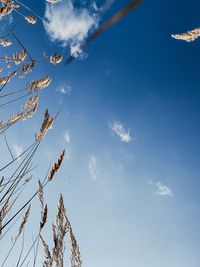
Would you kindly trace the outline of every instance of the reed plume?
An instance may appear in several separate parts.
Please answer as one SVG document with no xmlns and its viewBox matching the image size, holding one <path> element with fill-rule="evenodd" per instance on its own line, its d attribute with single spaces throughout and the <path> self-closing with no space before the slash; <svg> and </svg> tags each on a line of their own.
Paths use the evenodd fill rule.
<svg viewBox="0 0 200 267">
<path fill-rule="evenodd" d="M 200 27 L 193 29 L 181 34 L 173 34 L 171 35 L 173 39 L 174 38 L 179 40 L 183 40 L 187 42 L 191 42 L 196 40 L 196 39 L 200 37 Z"/>
<path fill-rule="evenodd" d="M 48 110 L 47 108 L 45 113 L 43 122 L 39 132 L 35 137 L 36 141 L 41 141 L 44 137 L 49 129 L 51 129 L 53 124 L 53 117 L 51 117 L 48 111 Z"/>
</svg>

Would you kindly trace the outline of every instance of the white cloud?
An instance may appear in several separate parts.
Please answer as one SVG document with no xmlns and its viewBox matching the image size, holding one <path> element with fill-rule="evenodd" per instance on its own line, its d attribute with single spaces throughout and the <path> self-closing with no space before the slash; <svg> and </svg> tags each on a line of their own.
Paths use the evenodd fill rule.
<svg viewBox="0 0 200 267">
<path fill-rule="evenodd" d="M 21 158 L 19 156 L 21 155 L 23 151 L 22 147 L 17 145 L 18 144 L 14 144 L 13 147 L 14 152 L 16 157 L 18 157 L 19 157 L 19 159 Z"/>
<path fill-rule="evenodd" d="M 109 123 L 110 128 L 113 132 L 119 136 L 122 142 L 126 142 L 126 143 L 130 142 L 132 138 L 130 134 L 130 130 L 125 130 L 124 126 L 121 122 L 117 121 L 114 121 Z"/>
<path fill-rule="evenodd" d="M 101 11 L 99 12 L 104 13 L 108 10 L 109 10 L 112 5 L 115 1 L 116 0 L 105 0 L 105 1 L 102 6 L 101 5 L 98 9 L 96 2 L 93 2 L 93 8 L 97 11 Z"/>
<path fill-rule="evenodd" d="M 89 170 L 93 180 L 95 181 L 97 177 L 97 161 L 95 156 L 91 156 L 91 158 L 89 160 L 89 166 L 88 164 Z"/>
<path fill-rule="evenodd" d="M 65 132 L 64 137 L 65 142 L 68 143 L 70 142 L 70 136 L 69 132 Z"/>
<path fill-rule="evenodd" d="M 13 21 L 13 17 L 11 13 L 10 15 L 2 16 L 0 16 L 0 23 L 1 21 L 0 32 L 1 34 L 6 33 L 8 33 L 6 32 L 10 29 L 7 28 L 11 26 L 9 25 L 11 25 Z"/>
<path fill-rule="evenodd" d="M 157 189 L 155 193 L 158 195 L 162 196 L 163 197 L 172 197 L 173 195 L 173 193 L 171 189 L 165 185 L 160 182 L 157 182 L 156 185 Z"/>
<path fill-rule="evenodd" d="M 92 13 L 87 9 L 83 7 L 76 8 L 74 5 L 72 0 L 67 0 L 62 3 L 58 3 L 57 5 L 46 4 L 45 15 L 45 19 L 43 22 L 46 31 L 52 41 L 56 41 L 61 42 L 64 47 L 69 45 L 73 52 L 75 48 L 79 50 L 79 44 L 87 37 L 89 32 L 93 29 L 97 27 L 98 23 L 98 16 L 94 12 Z"/>
<path fill-rule="evenodd" d="M 61 86 L 57 88 L 56 91 L 62 94 L 65 94 L 70 95 L 72 91 L 72 88 L 69 86 Z"/>
</svg>

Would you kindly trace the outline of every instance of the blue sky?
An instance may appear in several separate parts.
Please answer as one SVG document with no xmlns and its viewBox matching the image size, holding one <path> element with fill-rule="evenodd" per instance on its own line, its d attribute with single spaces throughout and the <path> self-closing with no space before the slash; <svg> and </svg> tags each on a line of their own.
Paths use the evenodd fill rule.
<svg viewBox="0 0 200 267">
<path fill-rule="evenodd" d="M 36 176 L 44 174 L 64 146 L 70 152 L 56 180 L 46 189 L 46 198 L 54 207 L 58 197 L 58 193 L 62 191 L 75 234 L 79 244 L 84 266 L 91 267 L 129 266 L 146 267 L 199 267 L 200 263 L 199 248 L 200 236 L 199 232 L 200 214 L 199 204 L 200 196 L 199 168 L 200 130 L 199 120 L 200 112 L 199 40 L 189 43 L 171 38 L 171 34 L 184 32 L 199 26 L 200 1 L 194 0 L 189 3 L 180 0 L 159 2 L 154 0 L 144 2 L 117 24 L 104 33 L 86 48 L 84 59 L 77 59 L 69 65 L 62 64 L 55 66 L 41 63 L 30 77 L 50 75 L 53 81 L 50 87 L 42 92 L 38 114 L 33 118 L 16 126 L 8 135 L 9 140 L 23 148 L 31 141 L 24 137 L 34 135 L 40 125 L 46 106 L 53 115 L 62 107 L 62 112 L 54 126 L 45 139 L 35 160 L 39 165 Z M 77 38 L 66 42 L 52 40 L 40 21 L 34 26 L 23 23 L 17 14 L 12 18 L 21 22 L 23 33 L 17 25 L 15 32 L 36 58 L 42 58 L 42 52 L 46 51 L 50 54 L 56 52 L 63 54 L 65 60 L 70 54 L 70 45 L 77 44 Z M 92 14 L 96 24 L 100 24 L 128 2 L 124 0 L 114 2 L 104 15 L 95 13 L 92 2 L 84 4 L 75 0 L 73 11 L 80 10 L 80 6 Z M 45 9 L 45 2 L 29 4 L 43 18 Z M 67 0 L 62 10 L 71 3 Z M 102 6 L 103 2 L 97 1 L 97 7 Z M 27 130 L 22 130 L 26 122 Z M 97 26 L 93 25 L 92 31 Z M 22 81 L 16 86 L 21 86 Z"/>
</svg>

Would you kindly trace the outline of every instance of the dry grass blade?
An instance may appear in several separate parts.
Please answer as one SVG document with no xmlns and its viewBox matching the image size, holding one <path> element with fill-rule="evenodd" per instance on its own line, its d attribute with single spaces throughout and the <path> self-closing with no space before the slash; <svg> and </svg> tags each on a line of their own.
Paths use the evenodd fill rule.
<svg viewBox="0 0 200 267">
<path fill-rule="evenodd" d="M 34 59 L 32 62 L 27 64 L 23 65 L 22 69 L 20 70 L 18 74 L 21 75 L 23 75 L 29 73 L 31 70 L 32 72 L 32 70 L 36 64 L 36 62 Z"/>
<path fill-rule="evenodd" d="M 43 89 L 49 86 L 52 81 L 53 80 L 49 77 L 47 76 L 40 79 L 36 80 L 34 80 L 27 86 L 30 90 L 38 90 Z"/>
<path fill-rule="evenodd" d="M 42 230 L 47 221 L 48 209 L 46 204 L 41 218 L 40 227 L 40 232 Z"/>
<path fill-rule="evenodd" d="M 38 98 L 39 98 L 37 94 L 36 96 L 32 97 L 30 97 L 30 98 L 25 104 L 23 109 L 31 108 L 32 107 L 37 105 L 38 103 Z"/>
<path fill-rule="evenodd" d="M 60 64 L 58 63 L 62 62 L 63 58 L 63 56 L 56 53 L 51 56 L 50 57 L 50 63 L 55 64 Z"/>
<path fill-rule="evenodd" d="M 197 28 L 192 30 L 191 30 L 181 34 L 172 34 L 171 36 L 176 39 L 181 40 L 183 40 L 187 42 L 191 42 L 196 40 L 196 39 L 200 37 L 200 27 Z"/>
<path fill-rule="evenodd" d="M 27 50 L 25 47 L 22 52 L 15 52 L 13 55 L 13 59 L 16 65 L 17 65 L 24 61 L 27 55 Z"/>
<path fill-rule="evenodd" d="M 0 77 L 0 84 L 3 85 L 7 84 L 11 79 L 11 75 L 9 75 L 5 77 Z"/>
<path fill-rule="evenodd" d="M 0 39 L 0 45 L 5 46 L 3 47 L 7 47 L 11 45 L 12 45 L 12 41 L 11 41 L 7 39 Z"/>
<path fill-rule="evenodd" d="M 42 210 L 44 205 L 44 200 L 43 187 L 40 181 L 41 180 L 38 181 L 39 187 L 38 194 L 39 200 L 41 204 Z"/>
<path fill-rule="evenodd" d="M 43 264 L 43 267 L 52 267 L 53 265 L 53 259 L 52 257 L 48 246 L 40 234 L 40 239 L 42 243 L 45 254 L 45 257 L 46 259 Z"/>
<path fill-rule="evenodd" d="M 57 209 L 56 222 L 59 226 L 60 225 L 62 224 L 64 220 L 64 216 L 66 212 L 64 205 L 64 203 L 63 198 L 61 193 L 58 201 Z"/>
<path fill-rule="evenodd" d="M 11 78 L 17 75 L 17 71 L 12 71 L 14 72 L 10 73 L 5 77 L 0 77 L 0 84 L 4 85 L 3 86 L 0 90 L 1 92 L 2 90 L 6 84 L 8 84 L 10 82 Z"/>
<path fill-rule="evenodd" d="M 3 184 L 4 178 L 3 176 L 0 180 L 0 188 Z"/>
<path fill-rule="evenodd" d="M 53 117 L 51 117 L 48 111 L 48 108 L 45 113 L 43 122 L 40 130 L 38 134 L 36 134 L 36 141 L 41 141 L 44 137 L 48 130 L 52 128 L 53 122 Z"/>
<path fill-rule="evenodd" d="M 78 247 L 77 242 L 75 238 L 72 230 L 71 225 L 70 224 L 69 232 L 69 236 L 71 247 L 71 254 L 70 258 L 71 262 L 71 267 L 80 267 L 82 266 L 81 255 L 80 256 L 79 245 Z"/>
<path fill-rule="evenodd" d="M 51 181 L 56 173 L 57 173 L 60 168 L 63 161 L 64 160 L 65 150 L 60 154 L 60 155 L 57 161 L 58 162 L 55 162 L 52 168 L 48 177 L 48 181 Z"/>
<path fill-rule="evenodd" d="M 2 3 L 2 7 L 0 7 L 0 16 L 3 16 L 11 14 L 13 10 L 13 6 L 12 3 L 6 2 L 4 3 Z"/>
<path fill-rule="evenodd" d="M 2 234 L 2 222 L 5 217 L 5 215 L 6 215 L 9 208 L 9 199 L 7 199 L 4 204 L 1 210 L 0 211 L 0 237 Z"/>
<path fill-rule="evenodd" d="M 37 20 L 38 19 L 34 16 L 25 16 L 24 18 L 26 19 L 28 23 L 32 24 L 36 24 Z"/>
<path fill-rule="evenodd" d="M 5 124 L 5 125 L 10 124 L 12 124 L 20 120 L 25 120 L 29 117 L 33 116 L 37 111 L 38 101 L 38 96 L 34 96 L 36 97 L 31 97 L 25 104 L 22 108 L 22 111 L 20 113 L 13 115 L 11 115 L 8 119 L 8 120 Z"/>
<path fill-rule="evenodd" d="M 69 222 L 66 218 L 65 214 L 66 212 L 64 206 L 64 204 L 62 195 L 61 193 L 58 202 L 57 212 L 56 219 L 56 225 L 53 224 L 53 236 L 54 244 L 53 253 L 53 257 L 56 263 L 56 266 L 63 267 L 64 249 L 64 238 L 68 230 Z"/>
<path fill-rule="evenodd" d="M 71 250 L 71 254 L 70 258 L 71 264 L 72 267 L 81 267 L 82 265 L 81 257 L 79 249 L 71 227 L 71 225 L 67 217 L 63 199 L 62 195 L 61 193 L 58 202 L 56 220 L 56 226 L 54 223 L 52 228 L 53 232 L 53 242 L 54 240 L 53 256 L 56 263 L 56 266 L 63 266 L 64 250 L 64 238 L 67 232 L 69 234 L 69 238 Z"/>
<path fill-rule="evenodd" d="M 17 237 L 15 238 L 18 238 L 20 234 L 21 234 L 23 230 L 25 225 L 27 222 L 30 212 L 31 205 L 29 205 L 28 209 L 26 211 L 21 224 L 20 225 Z"/>
</svg>

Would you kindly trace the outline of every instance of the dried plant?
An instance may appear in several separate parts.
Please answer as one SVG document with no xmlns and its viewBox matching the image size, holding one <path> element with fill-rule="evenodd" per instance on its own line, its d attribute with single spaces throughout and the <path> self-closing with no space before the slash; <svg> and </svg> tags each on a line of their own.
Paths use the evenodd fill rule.
<svg viewBox="0 0 200 267">
<path fill-rule="evenodd" d="M 176 39 L 183 40 L 187 42 L 191 42 L 194 41 L 200 37 L 200 27 L 197 28 L 192 30 L 191 30 L 181 34 L 172 34 L 171 36 Z"/>
<path fill-rule="evenodd" d="M 50 63 L 55 64 L 60 64 L 58 63 L 62 62 L 63 58 L 64 57 L 56 53 L 51 56 L 50 57 Z"/>
<path fill-rule="evenodd" d="M 37 22 L 37 18 L 34 16 L 25 16 L 24 18 L 29 22 L 27 23 L 34 24 Z"/>
<path fill-rule="evenodd" d="M 40 179 L 38 182 L 39 186 L 38 194 L 39 200 L 40 201 L 42 210 L 43 210 L 44 203 L 44 199 L 43 195 L 44 195 L 43 191 L 43 187 L 41 181 L 40 183 Z"/>
<path fill-rule="evenodd" d="M 25 225 L 27 222 L 30 212 L 31 205 L 29 205 L 28 209 L 26 211 L 22 221 L 19 228 L 18 234 L 16 238 L 18 238 L 20 234 L 21 234 L 23 230 Z"/>
<path fill-rule="evenodd" d="M 48 177 L 48 180 L 51 181 L 54 177 L 55 175 L 58 171 L 59 170 L 64 159 L 65 153 L 65 149 L 60 155 L 57 161 L 58 162 L 55 162 L 52 168 Z"/>
<path fill-rule="evenodd" d="M 46 204 L 43 212 L 43 213 L 41 217 L 40 228 L 40 232 L 42 230 L 47 221 L 47 217 L 48 209 Z"/>
<path fill-rule="evenodd" d="M 7 39 L 0 39 L 0 45 L 5 46 L 3 47 L 7 47 L 11 45 L 12 45 L 12 41 Z"/>
<path fill-rule="evenodd" d="M 37 90 L 43 89 L 49 86 L 52 81 L 52 79 L 48 76 L 46 76 L 40 79 L 34 80 L 27 86 L 30 90 L 38 91 Z"/>
<path fill-rule="evenodd" d="M 53 117 L 51 117 L 48 111 L 48 108 L 45 113 L 43 122 L 39 132 L 35 137 L 36 141 L 41 141 L 44 137 L 48 130 L 52 128 L 53 122 Z"/>
<path fill-rule="evenodd" d="M 52 267 L 53 265 L 53 259 L 52 257 L 48 246 L 40 234 L 40 239 L 42 243 L 44 249 L 45 255 L 46 260 L 44 261 L 43 266 L 44 267 Z"/>
<path fill-rule="evenodd" d="M 17 65 L 24 61 L 27 55 L 27 50 L 25 47 L 22 52 L 15 52 L 13 55 L 13 59 L 16 65 Z"/>
</svg>

